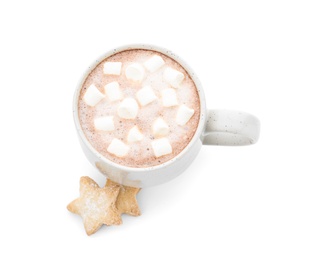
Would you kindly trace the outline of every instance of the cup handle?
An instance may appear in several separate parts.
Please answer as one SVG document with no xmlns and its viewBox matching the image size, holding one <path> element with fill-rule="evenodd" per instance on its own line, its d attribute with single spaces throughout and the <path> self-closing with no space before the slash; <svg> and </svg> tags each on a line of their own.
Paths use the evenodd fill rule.
<svg viewBox="0 0 313 260">
<path fill-rule="evenodd" d="M 204 133 L 203 144 L 208 145 L 215 145 L 236 146 L 255 144 L 258 140 L 260 131 L 260 121 L 254 116 L 250 114 L 244 112 L 228 110 L 209 110 Z"/>
</svg>

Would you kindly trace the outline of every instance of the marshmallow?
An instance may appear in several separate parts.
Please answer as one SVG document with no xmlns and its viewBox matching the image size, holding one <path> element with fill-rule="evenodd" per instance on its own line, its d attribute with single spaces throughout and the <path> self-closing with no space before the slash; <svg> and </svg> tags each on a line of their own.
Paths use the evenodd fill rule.
<svg viewBox="0 0 313 260">
<path fill-rule="evenodd" d="M 117 82 L 112 82 L 104 86 L 106 95 L 107 95 L 111 102 L 115 101 L 120 100 L 123 98 L 123 95 L 119 87 L 119 83 Z"/>
<path fill-rule="evenodd" d="M 115 75 L 120 75 L 122 63 L 120 62 L 105 62 L 103 66 L 103 72 L 104 74 Z"/>
<path fill-rule="evenodd" d="M 106 117 L 102 117 L 96 118 L 94 120 L 94 125 L 97 130 L 108 131 L 113 131 L 114 129 L 114 123 L 113 116 L 104 116 Z"/>
<path fill-rule="evenodd" d="M 88 105 L 93 107 L 94 106 L 98 103 L 105 97 L 98 89 L 94 84 L 91 84 L 86 91 L 83 98 L 84 102 Z"/>
<path fill-rule="evenodd" d="M 135 126 L 131 128 L 128 134 L 127 139 L 128 143 L 133 143 L 139 141 L 141 141 L 143 139 L 143 135 L 140 131 L 137 126 Z"/>
<path fill-rule="evenodd" d="M 130 147 L 118 139 L 116 138 L 114 138 L 111 142 L 107 149 L 108 152 L 117 156 L 118 157 L 124 157 L 128 152 L 130 148 L 128 148 Z"/>
<path fill-rule="evenodd" d="M 177 112 L 176 119 L 176 123 L 181 126 L 185 125 L 190 119 L 193 115 L 195 110 L 188 107 L 185 105 L 181 105 L 178 110 Z"/>
<path fill-rule="evenodd" d="M 163 106 L 168 107 L 174 106 L 178 105 L 177 97 L 176 95 L 176 91 L 172 88 L 169 88 L 162 90 L 161 94 L 162 98 Z"/>
<path fill-rule="evenodd" d="M 135 99 L 131 98 L 125 98 L 120 104 L 117 111 L 119 116 L 120 117 L 126 119 L 132 119 L 136 118 L 139 108 L 137 103 Z"/>
<path fill-rule="evenodd" d="M 136 93 L 136 97 L 141 106 L 144 106 L 150 103 L 156 99 L 157 99 L 156 95 L 155 95 L 153 90 L 150 86 L 146 86 L 142 88 Z"/>
<path fill-rule="evenodd" d="M 172 86 L 172 87 L 177 88 L 179 87 L 181 82 L 182 82 L 184 78 L 184 74 L 179 71 L 176 70 L 168 67 L 168 68 L 165 69 L 163 75 L 163 79 Z"/>
<path fill-rule="evenodd" d="M 126 74 L 127 79 L 137 81 L 142 81 L 142 80 L 144 76 L 144 68 L 138 63 L 132 63 L 127 67 L 125 72 Z"/>
<path fill-rule="evenodd" d="M 154 153 L 155 156 L 158 157 L 172 153 L 172 149 L 171 145 L 168 140 L 167 138 L 162 138 L 152 141 L 151 143 Z"/>
<path fill-rule="evenodd" d="M 147 60 L 144 64 L 145 68 L 150 72 L 152 73 L 156 71 L 161 67 L 163 66 L 165 62 L 164 61 L 161 57 L 157 55 L 153 55 L 152 57 Z"/>
<path fill-rule="evenodd" d="M 152 127 L 153 135 L 157 137 L 159 137 L 166 136 L 169 132 L 169 126 L 167 124 L 163 119 L 159 117 L 154 122 Z"/>
</svg>

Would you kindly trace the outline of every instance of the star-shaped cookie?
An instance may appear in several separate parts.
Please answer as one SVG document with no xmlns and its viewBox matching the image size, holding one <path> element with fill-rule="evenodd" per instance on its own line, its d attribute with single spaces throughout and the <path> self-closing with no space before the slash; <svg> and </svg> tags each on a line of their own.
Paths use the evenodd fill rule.
<svg viewBox="0 0 313 260">
<path fill-rule="evenodd" d="M 120 214 L 115 205 L 116 200 L 119 194 L 120 189 L 120 185 L 113 183 L 108 187 L 107 186 L 100 188 L 97 183 L 90 178 L 86 176 L 80 178 L 80 197 L 70 203 L 66 208 L 71 212 L 79 215 L 82 217 L 85 229 L 87 234 L 90 235 L 96 232 L 103 224 L 108 225 L 118 225 L 122 223 L 121 219 Z"/>
<path fill-rule="evenodd" d="M 106 186 L 104 187 L 114 187 L 117 185 L 121 186 L 120 187 L 119 193 L 115 203 L 117 209 L 120 214 L 126 214 L 134 216 L 138 216 L 141 215 L 140 209 L 137 202 L 136 196 L 137 194 L 140 190 L 140 188 L 136 188 L 122 185 L 120 185 L 114 182 L 109 179 L 107 179 Z"/>
</svg>

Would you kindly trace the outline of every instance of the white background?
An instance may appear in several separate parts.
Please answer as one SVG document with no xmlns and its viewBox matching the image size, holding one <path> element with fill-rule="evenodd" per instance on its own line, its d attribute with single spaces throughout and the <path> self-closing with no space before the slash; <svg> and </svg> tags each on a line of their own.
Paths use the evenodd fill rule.
<svg viewBox="0 0 313 260">
<path fill-rule="evenodd" d="M 0 105 L 1 124 L 0 147 L 1 154 L 0 173 L 0 236 L 1 242 L 0 259 L 178 259 L 184 257 L 188 259 L 313 259 L 313 116 L 312 88 L 313 84 L 313 14 L 312 1 L 265 0 L 261 1 L 111 1 L 0 1 L 0 80 L 1 84 Z M 72 118 L 72 95 L 83 72 L 103 53 L 115 47 L 130 43 L 151 43 L 172 50 L 189 63 L 200 79 L 205 90 L 208 107 L 242 110 L 256 115 L 262 123 L 261 136 L 257 145 L 242 147 L 204 147 L 194 162 L 181 176 L 166 184 L 144 189 L 137 195 L 143 215 L 138 218 L 123 216 L 123 226 L 103 227 L 91 237 L 86 236 L 80 217 L 67 211 L 65 206 L 78 196 L 80 176 L 88 175 L 103 186 L 105 179 L 86 160 L 79 145 Z"/>
</svg>

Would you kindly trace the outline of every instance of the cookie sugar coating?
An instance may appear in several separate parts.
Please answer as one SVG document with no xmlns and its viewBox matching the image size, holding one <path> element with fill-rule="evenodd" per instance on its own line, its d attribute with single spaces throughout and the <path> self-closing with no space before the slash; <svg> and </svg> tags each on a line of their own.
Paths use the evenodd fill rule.
<svg viewBox="0 0 313 260">
<path fill-rule="evenodd" d="M 71 212 L 79 215 L 82 217 L 86 233 L 90 235 L 94 233 L 103 225 L 118 225 L 122 223 L 121 219 L 120 214 L 117 210 L 115 203 L 119 193 L 120 189 L 120 185 L 112 185 L 109 187 L 100 188 L 97 183 L 90 178 L 86 176 L 80 178 L 80 197 L 71 202 L 66 208 Z"/>
</svg>

